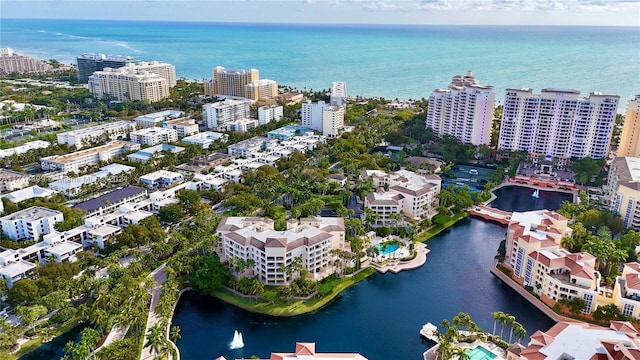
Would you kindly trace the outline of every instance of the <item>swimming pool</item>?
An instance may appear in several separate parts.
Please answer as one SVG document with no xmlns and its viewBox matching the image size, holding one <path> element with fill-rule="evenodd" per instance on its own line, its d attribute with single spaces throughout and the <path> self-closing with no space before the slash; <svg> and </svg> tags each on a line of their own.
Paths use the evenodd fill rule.
<svg viewBox="0 0 640 360">
<path fill-rule="evenodd" d="M 475 349 L 467 350 L 467 354 L 470 356 L 470 360 L 492 360 L 496 358 L 496 355 L 491 352 L 483 347 L 479 345 L 474 348 Z"/>
<path fill-rule="evenodd" d="M 388 255 L 396 251 L 399 247 L 399 245 L 397 244 L 387 244 L 383 252 L 382 245 L 382 244 L 378 244 L 377 247 L 381 255 Z"/>
</svg>

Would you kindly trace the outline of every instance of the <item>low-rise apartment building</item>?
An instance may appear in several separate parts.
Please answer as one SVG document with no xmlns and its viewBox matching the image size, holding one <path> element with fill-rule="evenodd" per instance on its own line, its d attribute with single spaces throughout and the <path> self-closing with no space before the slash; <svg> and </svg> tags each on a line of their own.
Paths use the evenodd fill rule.
<svg viewBox="0 0 640 360">
<path fill-rule="evenodd" d="M 366 170 L 361 173 L 361 179 L 369 179 L 378 188 L 375 192 L 367 194 L 365 201 L 365 209 L 369 209 L 376 217 L 375 224 L 382 225 L 397 224 L 398 217 L 396 215 L 406 216 L 412 219 L 420 219 L 431 218 L 437 213 L 438 201 L 437 197 L 441 189 L 441 178 L 436 175 L 419 175 L 410 171 L 402 170 L 389 174 L 379 170 Z"/>
<path fill-rule="evenodd" d="M 177 184 L 184 181 L 184 176 L 180 173 L 164 170 L 160 170 L 141 176 L 140 181 L 146 186 L 150 189 L 153 189 L 167 187 Z"/>
<path fill-rule="evenodd" d="M 135 143 L 117 140 L 108 143 L 104 145 L 63 155 L 57 155 L 46 157 L 41 159 L 41 166 L 44 171 L 58 171 L 67 172 L 72 171 L 77 173 L 86 167 L 98 164 L 100 162 L 110 162 L 114 157 L 121 156 L 124 152 L 140 149 L 140 145 Z"/>
<path fill-rule="evenodd" d="M 145 128 L 138 130 L 130 132 L 130 140 L 135 143 L 152 146 L 165 143 L 178 142 L 178 131 L 170 128 L 161 128 L 155 127 L 153 128 Z"/>
<path fill-rule="evenodd" d="M 245 217 L 225 217 L 221 221 L 216 231 L 221 240 L 224 259 L 235 258 L 246 260 L 253 259 L 256 265 L 248 271 L 267 285 L 281 285 L 288 284 L 293 278 L 283 271 L 283 267 L 290 266 L 297 257 L 301 258 L 303 267 L 316 279 L 321 279 L 331 274 L 332 249 L 344 249 L 345 226 L 343 218 L 313 218 L 297 220 L 293 219 L 287 222 L 287 231 L 275 231 L 273 220 L 265 218 Z"/>
<path fill-rule="evenodd" d="M 114 211 L 124 204 L 129 203 L 134 203 L 144 199 L 147 197 L 147 191 L 143 188 L 135 186 L 126 186 L 126 187 L 112 191 L 103 195 L 75 204 L 72 208 L 83 210 L 86 212 L 85 218 L 100 215 Z"/>
<path fill-rule="evenodd" d="M 142 115 L 134 118 L 137 128 L 145 128 L 158 127 L 162 126 L 162 123 L 168 121 L 182 118 L 184 114 L 182 111 L 174 110 L 166 110 L 158 112 Z"/>
<path fill-rule="evenodd" d="M 28 142 L 18 146 L 12 148 L 6 149 L 0 149 L 0 158 L 10 157 L 9 156 L 22 154 L 32 150 L 48 148 L 51 144 L 50 142 L 42 140 L 35 140 L 37 141 Z"/>
<path fill-rule="evenodd" d="M 59 144 L 66 144 L 70 146 L 74 146 L 78 150 L 84 147 L 90 146 L 93 143 L 100 140 L 114 140 L 127 137 L 130 131 L 135 129 L 135 123 L 131 121 L 116 121 L 118 122 L 113 122 L 70 131 L 57 134 L 57 140 Z"/>
<path fill-rule="evenodd" d="M 18 211 L 0 218 L 0 224 L 3 234 L 15 241 L 24 240 L 37 240 L 42 235 L 48 234 L 54 230 L 54 224 L 64 220 L 63 214 L 58 211 L 36 206 Z"/>
<path fill-rule="evenodd" d="M 29 175 L 8 169 L 0 169 L 0 192 L 12 191 L 16 190 L 21 189 L 29 185 Z"/>
<path fill-rule="evenodd" d="M 226 130 L 230 132 L 238 132 L 243 133 L 258 126 L 258 121 L 253 119 L 238 119 L 240 120 L 231 121 L 226 123 Z"/>
<path fill-rule="evenodd" d="M 93 185 L 98 184 L 101 186 L 107 186 L 114 184 L 123 183 L 127 181 L 127 177 L 125 174 L 133 172 L 136 168 L 129 166 L 113 163 L 100 168 L 100 171 L 90 174 L 77 177 L 64 177 L 61 179 L 49 183 L 49 188 L 57 192 L 59 192 L 69 197 L 73 197 L 78 195 L 82 191 L 82 187 L 86 185 Z"/>
<path fill-rule="evenodd" d="M 179 153 L 185 150 L 185 148 L 172 145 L 168 144 L 159 144 L 154 146 L 144 149 L 132 154 L 127 155 L 127 159 L 130 161 L 139 162 L 145 163 L 151 160 L 155 157 L 162 157 L 162 151 L 169 151 L 173 153 Z"/>
<path fill-rule="evenodd" d="M 184 137 L 196 134 L 199 132 L 199 126 L 194 119 L 186 118 L 180 118 L 178 119 L 165 121 L 162 123 L 162 127 L 165 128 L 173 129 L 177 131 L 178 138 L 184 138 Z"/>
<path fill-rule="evenodd" d="M 199 146 L 205 149 L 207 149 L 217 141 L 225 143 L 228 141 L 229 136 L 226 134 L 215 132 L 204 132 L 182 138 L 181 142 L 189 144 L 194 144 Z"/>
</svg>

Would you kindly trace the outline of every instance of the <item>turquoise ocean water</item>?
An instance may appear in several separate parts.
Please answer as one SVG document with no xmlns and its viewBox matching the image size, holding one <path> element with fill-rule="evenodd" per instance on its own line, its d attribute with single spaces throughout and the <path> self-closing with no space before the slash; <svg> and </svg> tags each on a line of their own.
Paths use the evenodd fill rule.
<svg viewBox="0 0 640 360">
<path fill-rule="evenodd" d="M 77 55 L 85 52 L 130 55 L 142 60 L 158 60 L 175 64 L 179 78 L 196 79 L 210 78 L 213 66 L 259 69 L 261 77 L 299 88 L 316 89 L 329 88 L 332 81 L 346 81 L 349 95 L 376 96 L 405 99 L 427 97 L 434 88 L 446 87 L 452 76 L 472 70 L 481 83 L 494 86 L 501 102 L 507 87 L 531 87 L 537 92 L 546 87 L 579 89 L 585 96 L 591 91 L 619 94 L 623 105 L 640 91 L 640 28 L 636 27 L 429 26 L 419 25 L 317 25 L 162 22 L 1 19 L 0 24 L 0 47 L 11 47 L 28 55 L 44 59 L 54 58 L 66 63 L 72 63 Z"/>
</svg>

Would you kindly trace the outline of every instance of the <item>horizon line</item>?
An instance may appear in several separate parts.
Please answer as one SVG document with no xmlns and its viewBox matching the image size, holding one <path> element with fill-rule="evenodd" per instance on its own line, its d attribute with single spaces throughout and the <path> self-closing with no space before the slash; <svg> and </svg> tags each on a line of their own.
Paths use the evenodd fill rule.
<svg viewBox="0 0 640 360">
<path fill-rule="evenodd" d="M 454 27 L 458 26 L 477 27 L 588 27 L 611 28 L 640 28 L 640 24 L 636 25 L 588 24 L 475 24 L 471 23 L 467 24 L 445 23 L 346 23 L 314 22 L 310 23 L 294 22 L 267 22 L 257 21 L 253 22 L 243 21 L 218 21 L 196 20 L 178 20 L 156 19 L 107 19 L 85 18 L 36 18 L 8 17 L 0 17 L 0 19 L 11 20 L 26 20 L 81 21 L 108 21 L 131 22 L 157 22 L 180 23 L 224 24 L 264 25 L 276 25 L 321 26 L 441 26 Z"/>
</svg>

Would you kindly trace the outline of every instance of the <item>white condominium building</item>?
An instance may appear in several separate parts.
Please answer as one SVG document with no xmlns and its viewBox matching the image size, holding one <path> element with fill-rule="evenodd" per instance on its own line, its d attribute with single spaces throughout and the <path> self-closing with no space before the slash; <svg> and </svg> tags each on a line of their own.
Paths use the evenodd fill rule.
<svg viewBox="0 0 640 360">
<path fill-rule="evenodd" d="M 87 83 L 88 79 L 94 72 L 103 70 L 106 68 L 110 68 L 117 69 L 135 61 L 132 57 L 119 55 L 108 55 L 96 53 L 86 53 L 77 57 L 77 71 L 79 82 Z"/>
<path fill-rule="evenodd" d="M 375 192 L 367 194 L 364 206 L 377 216 L 375 223 L 379 225 L 388 225 L 400 219 L 391 214 L 404 216 L 414 219 L 420 219 L 431 218 L 437 213 L 438 201 L 436 196 L 441 192 L 441 178 L 436 175 L 419 175 L 411 171 L 403 170 L 388 174 L 380 170 L 365 170 L 360 175 L 362 179 L 370 179 L 374 185 L 378 188 Z"/>
<path fill-rule="evenodd" d="M 282 119 L 283 115 L 283 106 L 269 105 L 271 106 L 263 106 L 258 108 L 258 119 L 259 125 L 263 125 L 268 123 L 272 121 L 278 121 Z"/>
<path fill-rule="evenodd" d="M 100 162 L 110 162 L 114 157 L 119 156 L 128 151 L 140 149 L 140 145 L 135 143 L 116 140 L 104 145 L 63 155 L 57 155 L 46 157 L 41 159 L 41 166 L 44 171 L 54 171 L 59 170 L 65 172 L 72 171 L 78 173 L 82 168 L 98 164 Z"/>
<path fill-rule="evenodd" d="M 53 70 L 53 66 L 46 62 L 21 54 L 14 51 L 10 48 L 2 48 L 0 51 L 0 74 L 6 74 L 17 73 L 21 74 L 28 73 L 42 73 Z"/>
<path fill-rule="evenodd" d="M 221 102 L 212 103 L 203 105 L 203 117 L 207 128 L 219 131 L 226 130 L 226 124 L 233 121 L 244 119 L 250 117 L 250 110 L 251 100 L 234 100 L 228 99 Z"/>
<path fill-rule="evenodd" d="M 426 120 L 426 127 L 431 128 L 435 134 L 439 136 L 448 135 L 453 136 L 465 143 L 470 143 L 474 145 L 489 145 L 491 138 L 491 134 L 495 101 L 495 93 L 492 86 L 480 85 L 470 70 L 465 76 L 460 75 L 454 76 L 447 89 L 437 89 L 432 92 L 429 98 Z"/>
<path fill-rule="evenodd" d="M 267 79 L 262 79 L 250 83 L 246 85 L 245 90 L 245 97 L 255 101 L 266 98 L 270 98 L 278 95 L 278 86 L 276 81 Z"/>
<path fill-rule="evenodd" d="M 628 102 L 622 131 L 619 142 L 617 156 L 630 156 L 635 157 L 640 156 L 640 95 L 636 95 L 634 99 Z"/>
<path fill-rule="evenodd" d="M 16 154 L 22 154 L 32 150 L 48 148 L 51 144 L 50 142 L 42 140 L 37 140 L 35 141 L 29 142 L 22 144 L 22 145 L 7 149 L 0 149 L 0 158 L 4 158 Z"/>
<path fill-rule="evenodd" d="M 199 126 L 194 119 L 186 118 L 181 118 L 179 119 L 171 120 L 163 122 L 162 125 L 165 128 L 173 129 L 177 131 L 178 137 L 181 138 L 195 134 L 199 133 Z"/>
<path fill-rule="evenodd" d="M 193 144 L 201 146 L 203 148 L 208 148 L 212 145 L 218 140 L 223 143 L 228 141 L 228 135 L 226 134 L 215 132 L 210 132 L 206 132 L 198 133 L 197 134 L 185 137 L 180 141 L 188 144 Z"/>
<path fill-rule="evenodd" d="M 167 80 L 167 83 L 170 88 L 175 86 L 177 82 L 176 79 L 176 71 L 174 66 L 170 64 L 166 63 L 162 63 L 157 61 L 148 62 L 128 63 L 124 67 L 128 72 L 133 73 L 139 73 L 137 74 L 146 73 L 155 74 Z"/>
<path fill-rule="evenodd" d="M 287 222 L 287 231 L 275 231 L 273 220 L 265 218 L 245 217 L 225 217 L 221 221 L 216 231 L 221 240 L 224 259 L 236 258 L 246 260 L 253 259 L 256 265 L 250 270 L 251 275 L 256 276 L 264 283 L 268 285 L 282 285 L 287 284 L 293 279 L 292 275 L 287 275 L 282 267 L 290 266 L 297 257 L 302 258 L 302 267 L 307 270 L 317 281 L 331 274 L 331 264 L 333 260 L 331 249 L 344 249 L 345 226 L 343 218 L 326 218 L 292 219 Z"/>
<path fill-rule="evenodd" d="M 65 220 L 61 212 L 41 207 L 34 206 L 29 208 L 10 214 L 0 218 L 0 224 L 3 234 L 16 241 L 21 240 L 37 240 L 40 235 L 44 235 L 54 231 L 54 224 Z"/>
<path fill-rule="evenodd" d="M 347 91 L 345 82 L 333 82 L 332 85 L 330 99 L 330 104 L 336 106 L 346 106 L 347 102 Z"/>
<path fill-rule="evenodd" d="M 560 158 L 579 158 L 590 157 L 595 159 L 604 158 L 608 151 L 615 119 L 619 96 L 592 92 L 588 98 L 579 98 L 580 92 L 576 90 L 543 89 L 541 94 L 533 94 L 533 89 L 507 89 L 504 103 L 498 148 L 511 151 L 525 151 L 536 156 L 550 156 Z"/>
<path fill-rule="evenodd" d="M 240 120 L 231 121 L 226 123 L 226 130 L 230 132 L 239 132 L 243 133 L 258 126 L 258 121 L 254 119 L 238 119 Z"/>
<path fill-rule="evenodd" d="M 143 145 L 148 145 L 153 146 L 158 144 L 167 143 L 178 142 L 178 134 L 177 130 L 172 129 L 168 128 L 146 128 L 130 132 L 130 140 L 135 143 Z"/>
<path fill-rule="evenodd" d="M 180 111 L 176 110 L 166 110 L 158 112 L 142 115 L 135 118 L 136 127 L 141 128 L 147 128 L 151 127 L 162 126 L 163 122 L 181 118 L 183 117 L 184 113 Z"/>
<path fill-rule="evenodd" d="M 0 192 L 12 191 L 24 188 L 29 185 L 29 180 L 30 176 L 27 174 L 18 172 L 8 169 L 0 169 Z"/>
<path fill-rule="evenodd" d="M 117 69 L 107 68 L 101 71 L 97 71 L 88 78 L 88 84 L 89 90 L 95 98 L 107 98 L 118 101 L 140 101 L 157 102 L 169 96 L 169 86 L 167 80 L 158 74 L 152 73 L 132 73 L 125 67 Z"/>
<path fill-rule="evenodd" d="M 309 128 L 323 133 L 323 136 L 330 138 L 338 137 L 341 131 L 344 127 L 345 106 L 334 106 L 321 101 L 314 103 L 307 101 L 302 106 L 301 126 L 305 126 Z"/>
<path fill-rule="evenodd" d="M 115 122 L 103 124 L 57 134 L 57 140 L 59 144 L 66 144 L 70 146 L 75 146 L 77 150 L 89 145 L 94 142 L 99 140 L 102 138 L 110 140 L 115 140 L 119 138 L 125 138 L 131 130 L 135 129 L 135 123 L 131 121 L 118 121 Z"/>
<path fill-rule="evenodd" d="M 239 69 L 226 68 L 219 66 L 213 69 L 213 79 L 211 82 L 205 83 L 205 95 L 211 96 L 218 95 L 225 95 L 237 97 L 247 97 L 246 91 L 247 89 L 247 85 L 255 82 L 259 80 L 259 71 L 255 69 L 251 69 L 247 70 Z"/>
<path fill-rule="evenodd" d="M 618 214 L 622 217 L 625 227 L 640 231 L 640 157 L 617 157 L 611 164 L 609 171 L 607 186 L 610 208 L 614 213 Z"/>
</svg>

